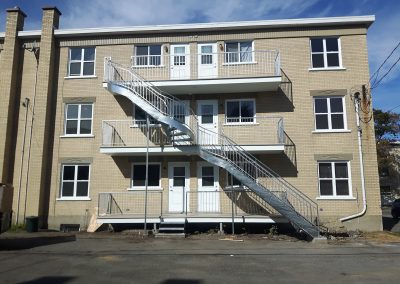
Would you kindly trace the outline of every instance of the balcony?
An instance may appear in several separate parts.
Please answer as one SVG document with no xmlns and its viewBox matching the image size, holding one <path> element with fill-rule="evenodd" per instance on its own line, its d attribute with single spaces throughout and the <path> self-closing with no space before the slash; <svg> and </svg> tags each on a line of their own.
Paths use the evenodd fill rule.
<svg viewBox="0 0 400 284">
<path fill-rule="evenodd" d="M 175 219 L 185 219 L 189 222 L 230 222 L 233 220 L 240 223 L 246 222 L 253 223 L 263 222 L 264 223 L 272 222 L 283 217 L 267 203 L 250 190 L 242 188 L 228 189 L 221 191 L 204 191 L 190 190 L 185 193 L 181 212 L 171 212 L 169 206 L 168 191 L 158 190 L 148 190 L 147 195 L 147 222 L 152 223 L 160 223 L 161 220 Z M 107 192 L 99 194 L 98 205 L 98 218 L 100 222 L 119 223 L 143 223 L 144 221 L 146 199 L 144 190 L 132 190 L 127 192 Z M 275 192 L 279 195 L 284 194 L 284 192 Z"/>
<path fill-rule="evenodd" d="M 241 118 L 241 123 L 235 122 L 239 120 L 234 118 L 229 118 L 229 121 L 221 118 L 215 133 L 223 134 L 231 139 L 248 151 L 252 153 L 279 153 L 286 152 L 291 143 L 294 145 L 284 131 L 283 118 L 278 116 L 261 116 L 259 117 L 245 119 Z M 115 156 L 120 155 L 139 155 L 145 153 L 147 149 L 146 122 L 142 120 L 104 120 L 102 123 L 102 143 L 100 151 L 103 153 Z M 149 129 L 149 154 L 177 155 L 190 154 L 197 154 L 196 147 L 183 144 L 178 145 L 173 143 L 167 136 L 163 128 L 158 124 L 150 124 Z"/>
<path fill-rule="evenodd" d="M 194 53 L 186 53 L 159 55 L 132 56 L 130 64 L 132 70 L 157 87 L 166 92 L 172 94 L 185 94 L 220 93 L 272 91 L 276 91 L 282 82 L 279 51 L 273 50 L 268 50 L 264 51 L 236 52 Z"/>
</svg>

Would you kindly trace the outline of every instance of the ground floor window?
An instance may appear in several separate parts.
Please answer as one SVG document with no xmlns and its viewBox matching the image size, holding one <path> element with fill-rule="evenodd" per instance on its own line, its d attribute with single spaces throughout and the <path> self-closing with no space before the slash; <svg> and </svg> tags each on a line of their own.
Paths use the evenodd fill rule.
<svg viewBox="0 0 400 284">
<path fill-rule="evenodd" d="M 320 197 L 348 197 L 352 195 L 351 191 L 350 172 L 350 167 L 348 161 L 319 161 L 318 164 L 319 186 Z"/>
<path fill-rule="evenodd" d="M 132 169 L 132 188 L 141 188 L 145 187 L 146 168 L 146 164 L 144 163 L 133 164 Z M 161 165 L 158 163 L 149 163 L 148 168 L 148 187 L 159 188 L 161 187 Z"/>
<path fill-rule="evenodd" d="M 81 164 L 77 165 L 67 164 L 62 164 L 62 172 L 61 187 L 60 198 L 81 198 L 89 196 L 90 169 L 90 164 Z"/>
</svg>

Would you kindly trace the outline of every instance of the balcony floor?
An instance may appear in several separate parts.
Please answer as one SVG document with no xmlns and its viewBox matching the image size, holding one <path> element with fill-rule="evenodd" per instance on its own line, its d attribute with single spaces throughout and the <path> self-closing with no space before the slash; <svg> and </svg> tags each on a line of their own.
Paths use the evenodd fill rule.
<svg viewBox="0 0 400 284">
<path fill-rule="evenodd" d="M 172 146 L 158 147 L 149 147 L 149 155 L 198 155 L 197 147 L 189 146 L 178 146 L 174 147 Z M 115 147 L 104 147 L 104 146 L 100 148 L 100 153 L 107 154 L 114 156 L 137 156 L 142 155 L 147 152 L 147 147 Z M 268 153 L 272 154 L 284 152 L 284 144 L 276 144 L 274 145 L 240 145 L 245 150 L 253 154 Z"/>
<path fill-rule="evenodd" d="M 272 91 L 276 91 L 282 81 L 282 76 L 275 76 L 273 77 L 241 78 L 219 79 L 208 79 L 186 80 L 151 81 L 151 83 L 167 93 L 174 94 L 195 94 L 218 93 L 232 93 L 251 92 Z"/>
<path fill-rule="evenodd" d="M 147 223 L 161 223 L 161 221 L 173 223 L 174 222 L 180 222 L 185 221 L 189 223 L 232 223 L 232 217 L 231 215 L 215 213 L 194 213 L 186 215 L 177 213 L 175 214 L 169 213 L 171 214 L 163 214 L 163 216 L 159 217 L 152 216 L 147 218 Z M 144 223 L 144 215 L 113 215 L 97 216 L 97 223 L 104 223 L 127 224 L 127 223 L 134 224 L 139 224 Z M 287 219 L 281 216 L 274 216 L 252 215 L 244 215 L 240 216 L 238 215 L 234 217 L 234 223 L 284 223 L 288 222 Z"/>
</svg>

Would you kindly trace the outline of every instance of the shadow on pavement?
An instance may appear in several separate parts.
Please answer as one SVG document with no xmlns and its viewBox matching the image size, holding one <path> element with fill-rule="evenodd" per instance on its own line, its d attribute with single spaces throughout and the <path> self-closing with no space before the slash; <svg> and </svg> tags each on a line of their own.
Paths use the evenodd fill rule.
<svg viewBox="0 0 400 284">
<path fill-rule="evenodd" d="M 20 284 L 51 284 L 55 283 L 60 284 L 69 282 L 76 278 L 77 277 L 65 276 L 47 276 L 45 277 L 41 277 L 33 280 L 21 282 L 17 283 Z"/>
<path fill-rule="evenodd" d="M 169 279 L 162 281 L 161 284 L 201 284 L 203 281 L 196 279 Z"/>
<path fill-rule="evenodd" d="M 76 235 L 68 235 L 66 236 L 45 236 L 21 237 L 19 238 L 17 237 L 0 239 L 0 250 L 19 250 L 28 249 L 40 246 L 45 246 L 59 243 L 76 241 Z M 55 283 L 62 283 L 60 282 L 52 282 Z M 31 283 L 36 283 L 35 281 Z"/>
</svg>

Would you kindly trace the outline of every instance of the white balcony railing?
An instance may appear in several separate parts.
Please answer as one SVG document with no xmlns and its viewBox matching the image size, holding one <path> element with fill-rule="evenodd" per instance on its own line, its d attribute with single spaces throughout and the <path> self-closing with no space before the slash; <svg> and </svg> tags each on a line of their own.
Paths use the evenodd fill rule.
<svg viewBox="0 0 400 284">
<path fill-rule="evenodd" d="M 237 78 L 281 76 L 280 57 L 279 51 L 275 50 L 268 50 L 260 51 L 240 52 L 195 53 L 189 54 L 181 54 L 151 55 L 131 56 L 131 66 L 133 71 L 149 81 L 203 79 Z"/>
<path fill-rule="evenodd" d="M 276 145 L 285 143 L 285 135 L 284 131 L 283 118 L 278 116 L 259 116 L 252 118 L 230 118 L 229 121 L 221 116 L 219 118 L 218 133 L 223 134 L 237 142 L 240 145 Z M 102 123 L 102 147 L 146 147 L 147 143 L 146 128 L 146 121 L 142 120 L 104 120 Z M 173 144 L 159 124 L 150 124 L 149 143 L 150 147 L 171 145 Z"/>
<path fill-rule="evenodd" d="M 276 216 L 280 214 L 261 198 L 251 191 L 247 189 L 237 189 L 230 189 L 214 191 L 205 191 L 189 190 L 186 194 L 181 213 L 185 213 L 186 216 L 197 216 L 201 215 L 214 216 L 248 216 L 252 215 L 265 216 Z M 99 209 L 98 213 L 99 217 L 116 218 L 126 216 L 136 217 L 139 218 L 144 216 L 146 200 L 146 194 L 144 190 L 132 190 L 127 192 L 109 192 L 99 193 L 98 206 Z M 168 206 L 168 196 L 164 196 L 166 192 L 162 190 L 149 190 L 147 194 L 147 216 L 153 218 L 161 217 L 166 214 L 171 215 Z M 283 192 L 278 194 L 284 194 Z"/>
</svg>

